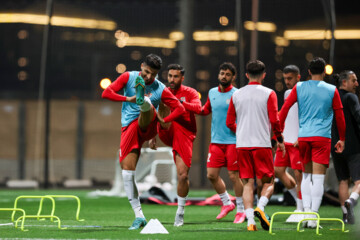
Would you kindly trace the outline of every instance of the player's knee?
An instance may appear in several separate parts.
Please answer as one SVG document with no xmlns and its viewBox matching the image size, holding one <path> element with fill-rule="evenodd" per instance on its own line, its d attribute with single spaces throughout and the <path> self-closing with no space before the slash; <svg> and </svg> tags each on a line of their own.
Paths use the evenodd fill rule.
<svg viewBox="0 0 360 240">
<path fill-rule="evenodd" d="M 240 180 L 239 177 L 239 173 L 237 172 L 229 172 L 229 176 L 230 180 L 234 183 Z"/>
<path fill-rule="evenodd" d="M 188 178 L 188 173 L 185 171 L 178 174 L 178 181 L 181 182 L 188 181 L 189 177 Z"/>
<path fill-rule="evenodd" d="M 218 175 L 211 173 L 207 173 L 207 178 L 211 181 L 216 181 L 218 177 Z"/>
</svg>

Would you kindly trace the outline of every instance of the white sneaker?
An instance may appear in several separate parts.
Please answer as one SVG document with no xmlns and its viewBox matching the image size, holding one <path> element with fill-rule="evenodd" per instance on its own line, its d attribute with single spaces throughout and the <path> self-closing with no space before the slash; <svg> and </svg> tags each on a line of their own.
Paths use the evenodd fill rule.
<svg viewBox="0 0 360 240">
<path fill-rule="evenodd" d="M 179 227 L 184 225 L 184 214 L 176 214 L 175 219 L 174 226 Z"/>
<path fill-rule="evenodd" d="M 286 222 L 300 222 L 303 218 L 304 220 L 304 214 L 294 214 L 290 215 L 287 219 Z M 293 211 L 296 212 L 302 212 L 304 211 L 298 210 Z"/>
<path fill-rule="evenodd" d="M 317 220 L 309 220 L 307 224 L 307 228 L 316 228 L 317 226 Z M 319 228 L 321 229 L 322 228 L 319 224 Z"/>
</svg>

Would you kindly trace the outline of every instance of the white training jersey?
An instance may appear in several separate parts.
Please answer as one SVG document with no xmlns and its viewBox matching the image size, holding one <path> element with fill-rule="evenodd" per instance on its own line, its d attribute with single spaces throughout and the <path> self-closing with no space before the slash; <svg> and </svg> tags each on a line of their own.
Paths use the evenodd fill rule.
<svg viewBox="0 0 360 240">
<path fill-rule="evenodd" d="M 299 126 L 298 109 L 298 105 L 296 102 L 290 109 L 287 116 L 285 120 L 285 125 L 283 133 L 285 143 L 290 143 L 292 144 L 296 142 L 298 138 Z M 288 97 L 292 89 L 288 89 L 284 94 L 284 100 Z"/>
<path fill-rule="evenodd" d="M 255 85 L 249 84 L 235 91 L 232 97 L 236 113 L 237 128 L 236 129 L 236 148 L 267 147 L 271 147 L 271 126 L 268 113 L 268 100 L 270 95 L 273 90 L 258 84 Z"/>
</svg>

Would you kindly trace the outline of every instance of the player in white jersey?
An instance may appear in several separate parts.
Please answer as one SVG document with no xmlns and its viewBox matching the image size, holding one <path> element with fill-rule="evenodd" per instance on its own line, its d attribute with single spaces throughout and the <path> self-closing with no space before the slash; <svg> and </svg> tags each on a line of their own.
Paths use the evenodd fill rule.
<svg viewBox="0 0 360 240">
<path fill-rule="evenodd" d="M 283 155 L 285 155 L 285 148 L 282 135 L 281 127 L 278 115 L 277 97 L 274 91 L 261 85 L 265 77 L 265 64 L 258 60 L 248 62 L 246 66 L 246 76 L 249 80 L 249 84 L 235 91 L 230 102 L 227 116 L 226 125 L 232 130 L 236 132 L 236 141 L 237 155 L 241 179 L 244 185 L 243 196 L 246 216 L 248 220 L 247 231 L 257 231 L 254 215 L 260 220 L 262 228 L 269 231 L 269 221 L 266 216 L 264 210 L 274 190 L 274 169 L 271 142 L 271 128 L 277 138 L 279 148 L 283 150 Z M 262 187 L 261 196 L 254 212 L 253 206 L 253 189 L 255 176 L 262 181 Z"/>
<path fill-rule="evenodd" d="M 298 138 L 299 125 L 298 114 L 298 108 L 297 104 L 294 104 L 289 111 L 289 113 L 285 121 L 285 125 L 283 133 L 285 143 L 286 153 L 285 157 L 282 157 L 282 153 L 280 149 L 276 152 L 274 165 L 275 167 L 275 175 L 284 185 L 292 196 L 296 202 L 296 208 L 295 212 L 299 212 L 303 211 L 301 192 L 302 169 L 303 167 L 299 157 Z M 294 65 L 287 65 L 283 70 L 283 77 L 286 85 L 288 89 L 284 95 L 284 100 L 290 94 L 291 90 L 299 81 L 301 77 L 299 68 Z M 303 215 L 293 214 L 285 221 L 290 222 L 298 222 L 302 219 Z M 294 170 L 295 179 L 285 170 L 289 167 Z"/>
</svg>

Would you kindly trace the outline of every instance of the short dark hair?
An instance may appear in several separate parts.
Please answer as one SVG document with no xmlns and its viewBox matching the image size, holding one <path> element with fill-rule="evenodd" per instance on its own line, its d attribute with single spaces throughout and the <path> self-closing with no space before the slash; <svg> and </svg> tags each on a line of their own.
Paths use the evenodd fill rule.
<svg viewBox="0 0 360 240">
<path fill-rule="evenodd" d="M 221 70 L 230 70 L 234 76 L 235 74 L 236 76 L 236 69 L 234 65 L 230 62 L 225 62 L 221 64 L 219 68 L 219 72 Z"/>
<path fill-rule="evenodd" d="M 283 69 L 283 73 L 285 74 L 289 73 L 300 74 L 300 72 L 299 68 L 295 65 L 288 65 Z"/>
<path fill-rule="evenodd" d="M 320 57 L 315 57 L 310 63 L 308 68 L 311 74 L 315 75 L 320 74 L 321 74 L 325 71 L 325 67 L 326 63 L 324 59 Z"/>
<path fill-rule="evenodd" d="M 154 54 L 150 54 L 146 56 L 144 62 L 146 65 L 154 69 L 159 70 L 161 69 L 162 65 L 162 60 L 158 55 Z"/>
<path fill-rule="evenodd" d="M 185 71 L 184 67 L 179 64 L 169 64 L 167 68 L 168 72 L 170 70 L 179 70 L 181 74 L 182 75 L 184 76 L 185 75 Z"/>
<path fill-rule="evenodd" d="M 350 75 L 355 74 L 352 70 L 345 70 L 341 72 L 339 73 L 341 74 L 333 74 L 332 76 L 332 80 L 338 89 L 342 84 L 343 79 L 344 80 L 348 80 Z"/>
<path fill-rule="evenodd" d="M 261 75 L 265 72 L 265 64 L 259 60 L 250 60 L 246 65 L 246 72 L 251 76 L 249 77 L 255 78 L 260 76 Z"/>
</svg>

